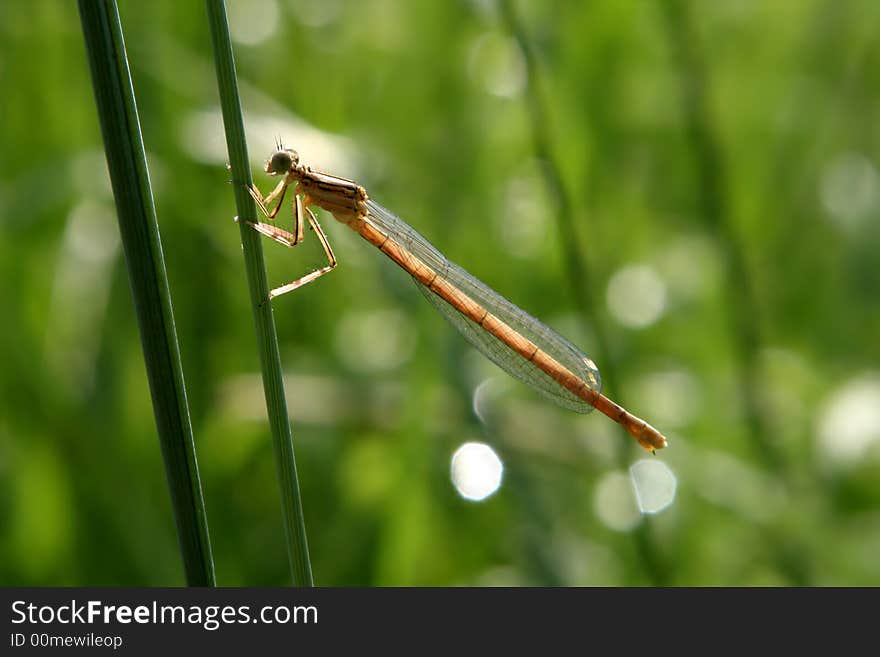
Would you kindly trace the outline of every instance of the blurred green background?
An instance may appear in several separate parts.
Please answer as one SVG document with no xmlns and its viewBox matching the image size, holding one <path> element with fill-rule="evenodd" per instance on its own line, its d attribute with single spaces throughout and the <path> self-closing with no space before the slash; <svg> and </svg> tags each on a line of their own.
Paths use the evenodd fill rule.
<svg viewBox="0 0 880 657">
<path fill-rule="evenodd" d="M 422 298 L 405 274 L 330 216 L 319 216 L 340 260 L 338 270 L 275 304 L 315 579 L 321 585 L 708 585 L 880 585 L 880 250 L 877 106 L 880 99 L 880 4 L 867 0 L 514 2 L 517 29 L 492 0 L 445 2 L 393 0 L 234 0 L 229 7 L 255 179 L 269 190 L 260 168 L 278 135 L 314 168 L 353 178 L 465 268 L 567 336 L 594 358 L 608 383 L 607 392 L 666 433 L 671 446 L 652 458 L 602 415 L 581 416 L 553 407 L 483 359 Z M 75 2 L 14 0 L 0 4 L 0 395 L 0 582 L 9 585 L 177 585 L 183 576 Z M 202 3 L 122 1 L 120 9 L 148 155 L 185 373 L 218 580 L 223 586 L 289 583 L 278 492 L 225 151 L 208 30 Z M 265 242 L 271 283 L 284 283 L 323 263 L 318 242 L 311 233 L 294 252 Z M 451 477 L 453 453 L 472 442 L 488 444 L 504 466 L 499 489 L 482 501 L 465 500 L 460 490 L 492 491 L 490 452 L 464 450 Z"/>
</svg>

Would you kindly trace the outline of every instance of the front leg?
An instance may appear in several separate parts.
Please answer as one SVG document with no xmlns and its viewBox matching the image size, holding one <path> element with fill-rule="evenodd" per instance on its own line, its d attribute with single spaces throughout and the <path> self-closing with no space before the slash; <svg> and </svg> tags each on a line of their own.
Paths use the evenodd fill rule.
<svg viewBox="0 0 880 657">
<path fill-rule="evenodd" d="M 245 222 L 251 227 L 258 232 L 287 247 L 292 248 L 301 242 L 303 238 L 304 215 L 307 215 L 310 225 L 315 231 L 328 260 L 328 265 L 313 271 L 288 284 L 277 287 L 270 291 L 269 299 L 285 294 L 313 281 L 337 267 L 337 262 L 327 238 L 317 219 L 309 208 L 305 208 L 300 197 L 295 195 L 295 208 L 294 217 L 296 234 L 289 232 L 271 223 L 263 222 Z M 238 216 L 234 219 L 238 222 Z"/>
<path fill-rule="evenodd" d="M 268 298 L 272 299 L 295 290 L 313 281 L 334 269 L 337 265 L 337 261 L 327 238 L 311 209 L 303 207 L 301 199 L 297 195 L 296 200 L 296 213 L 299 218 L 300 234 L 299 239 L 303 239 L 301 233 L 303 222 L 303 209 L 307 215 L 310 225 L 317 235 L 328 261 L 328 265 L 313 271 L 288 284 L 277 287 L 270 291 Z"/>
<path fill-rule="evenodd" d="M 273 220 L 277 214 L 282 204 L 283 200 L 289 182 L 286 178 L 280 182 L 269 196 L 264 198 L 257 187 L 254 185 L 249 188 L 249 192 L 261 211 L 269 220 Z M 303 237 L 303 215 L 300 198 L 295 196 L 292 208 L 293 212 L 293 232 L 295 236 L 292 240 L 291 247 L 302 241 Z M 278 195 L 278 202 L 271 212 L 267 209 L 273 200 Z M 280 231 L 280 233 L 290 234 L 285 231 Z"/>
<path fill-rule="evenodd" d="M 248 187 L 248 191 L 265 217 L 271 220 L 275 218 L 281 207 L 289 182 L 285 176 L 278 184 L 272 192 L 264 198 L 259 189 L 253 184 Z M 269 207 L 277 197 L 278 201 L 274 208 L 270 212 Z"/>
</svg>

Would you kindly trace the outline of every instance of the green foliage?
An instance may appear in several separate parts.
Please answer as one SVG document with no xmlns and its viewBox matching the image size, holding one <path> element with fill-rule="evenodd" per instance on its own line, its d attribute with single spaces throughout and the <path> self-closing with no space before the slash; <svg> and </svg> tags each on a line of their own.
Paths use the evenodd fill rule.
<svg viewBox="0 0 880 657">
<path fill-rule="evenodd" d="M 455 261 L 570 338 L 613 375 L 613 394 L 670 436 L 670 448 L 648 457 L 597 414 L 583 417 L 556 410 L 484 362 L 454 333 L 392 264 L 329 216 L 320 216 L 341 264 L 336 271 L 274 303 L 314 571 L 319 584 L 878 584 L 880 306 L 878 153 L 873 127 L 880 9 L 874 2 L 677 3 L 673 12 L 662 2 L 513 2 L 537 68 L 544 132 L 561 179 L 589 289 L 581 296 L 555 214 L 560 206 L 538 158 L 526 68 L 509 28 L 491 2 L 449 2 L 268 0 L 229 6 L 253 176 L 266 189 L 260 166 L 279 136 L 311 166 L 360 181 L 377 201 L 398 213 Z M 0 81 L 5 89 L 0 127 L 0 284 L 5 320 L 0 327 L 0 515 L 0 581 L 10 584 L 181 584 L 184 580 L 75 6 L 44 0 L 0 5 Z M 122 2 L 120 10 L 152 178 L 219 584 L 278 584 L 288 581 L 284 537 L 239 235 L 204 6 L 164 2 Z M 450 458 L 460 444 L 490 442 L 505 463 L 503 486 L 483 503 L 465 502 L 449 481 Z M 627 467 L 643 458 L 666 463 L 678 479 L 676 501 L 659 514 L 639 517 L 626 495 Z M 322 252 L 310 232 L 294 251 L 264 241 L 270 285 L 286 282 L 321 263 Z M 657 318 L 631 317 L 626 309 L 652 307 Z M 699 114 L 693 105 L 695 70 L 702 93 Z M 710 198 L 707 175 L 724 191 Z"/>
</svg>

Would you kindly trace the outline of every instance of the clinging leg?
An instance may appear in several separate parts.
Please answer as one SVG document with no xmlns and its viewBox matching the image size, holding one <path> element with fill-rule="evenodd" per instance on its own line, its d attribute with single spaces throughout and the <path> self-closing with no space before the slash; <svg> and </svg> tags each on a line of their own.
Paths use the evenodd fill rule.
<svg viewBox="0 0 880 657">
<path fill-rule="evenodd" d="M 310 225 L 315 231 L 328 259 L 328 265 L 309 273 L 290 283 L 276 288 L 270 291 L 269 298 L 272 299 L 292 291 L 309 283 L 332 270 L 336 267 L 337 261 L 333 253 L 332 249 L 326 236 L 312 211 L 308 208 L 304 208 L 300 199 L 297 195 L 296 200 L 297 214 L 299 218 L 298 225 L 302 227 L 302 221 L 303 209 L 307 215 Z"/>
<path fill-rule="evenodd" d="M 253 184 L 248 187 L 248 191 L 264 215 L 270 220 L 275 218 L 282 204 L 287 187 L 290 183 L 284 177 L 267 197 L 263 197 L 259 189 Z M 271 212 L 268 208 L 277 197 L 279 201 Z"/>
<path fill-rule="evenodd" d="M 290 283 L 273 289 L 269 294 L 270 299 L 283 295 L 315 280 L 335 268 L 337 262 L 326 236 L 312 211 L 304 206 L 300 197 L 295 195 L 295 207 L 294 218 L 296 234 L 287 231 L 273 224 L 265 222 L 246 222 L 256 231 L 285 246 L 292 248 L 302 241 L 303 235 L 304 214 L 307 214 L 310 225 L 315 231 L 328 260 L 328 265 L 307 274 Z"/>
</svg>

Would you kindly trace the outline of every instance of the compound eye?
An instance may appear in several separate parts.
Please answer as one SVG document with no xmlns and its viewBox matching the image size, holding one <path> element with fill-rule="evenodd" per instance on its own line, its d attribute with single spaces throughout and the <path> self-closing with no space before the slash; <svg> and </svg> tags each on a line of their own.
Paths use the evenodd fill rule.
<svg viewBox="0 0 880 657">
<path fill-rule="evenodd" d="M 289 171 L 292 165 L 292 161 L 291 154 L 287 151 L 279 150 L 274 153 L 271 158 L 269 164 L 269 168 L 273 172 L 279 174 L 285 173 Z"/>
</svg>

